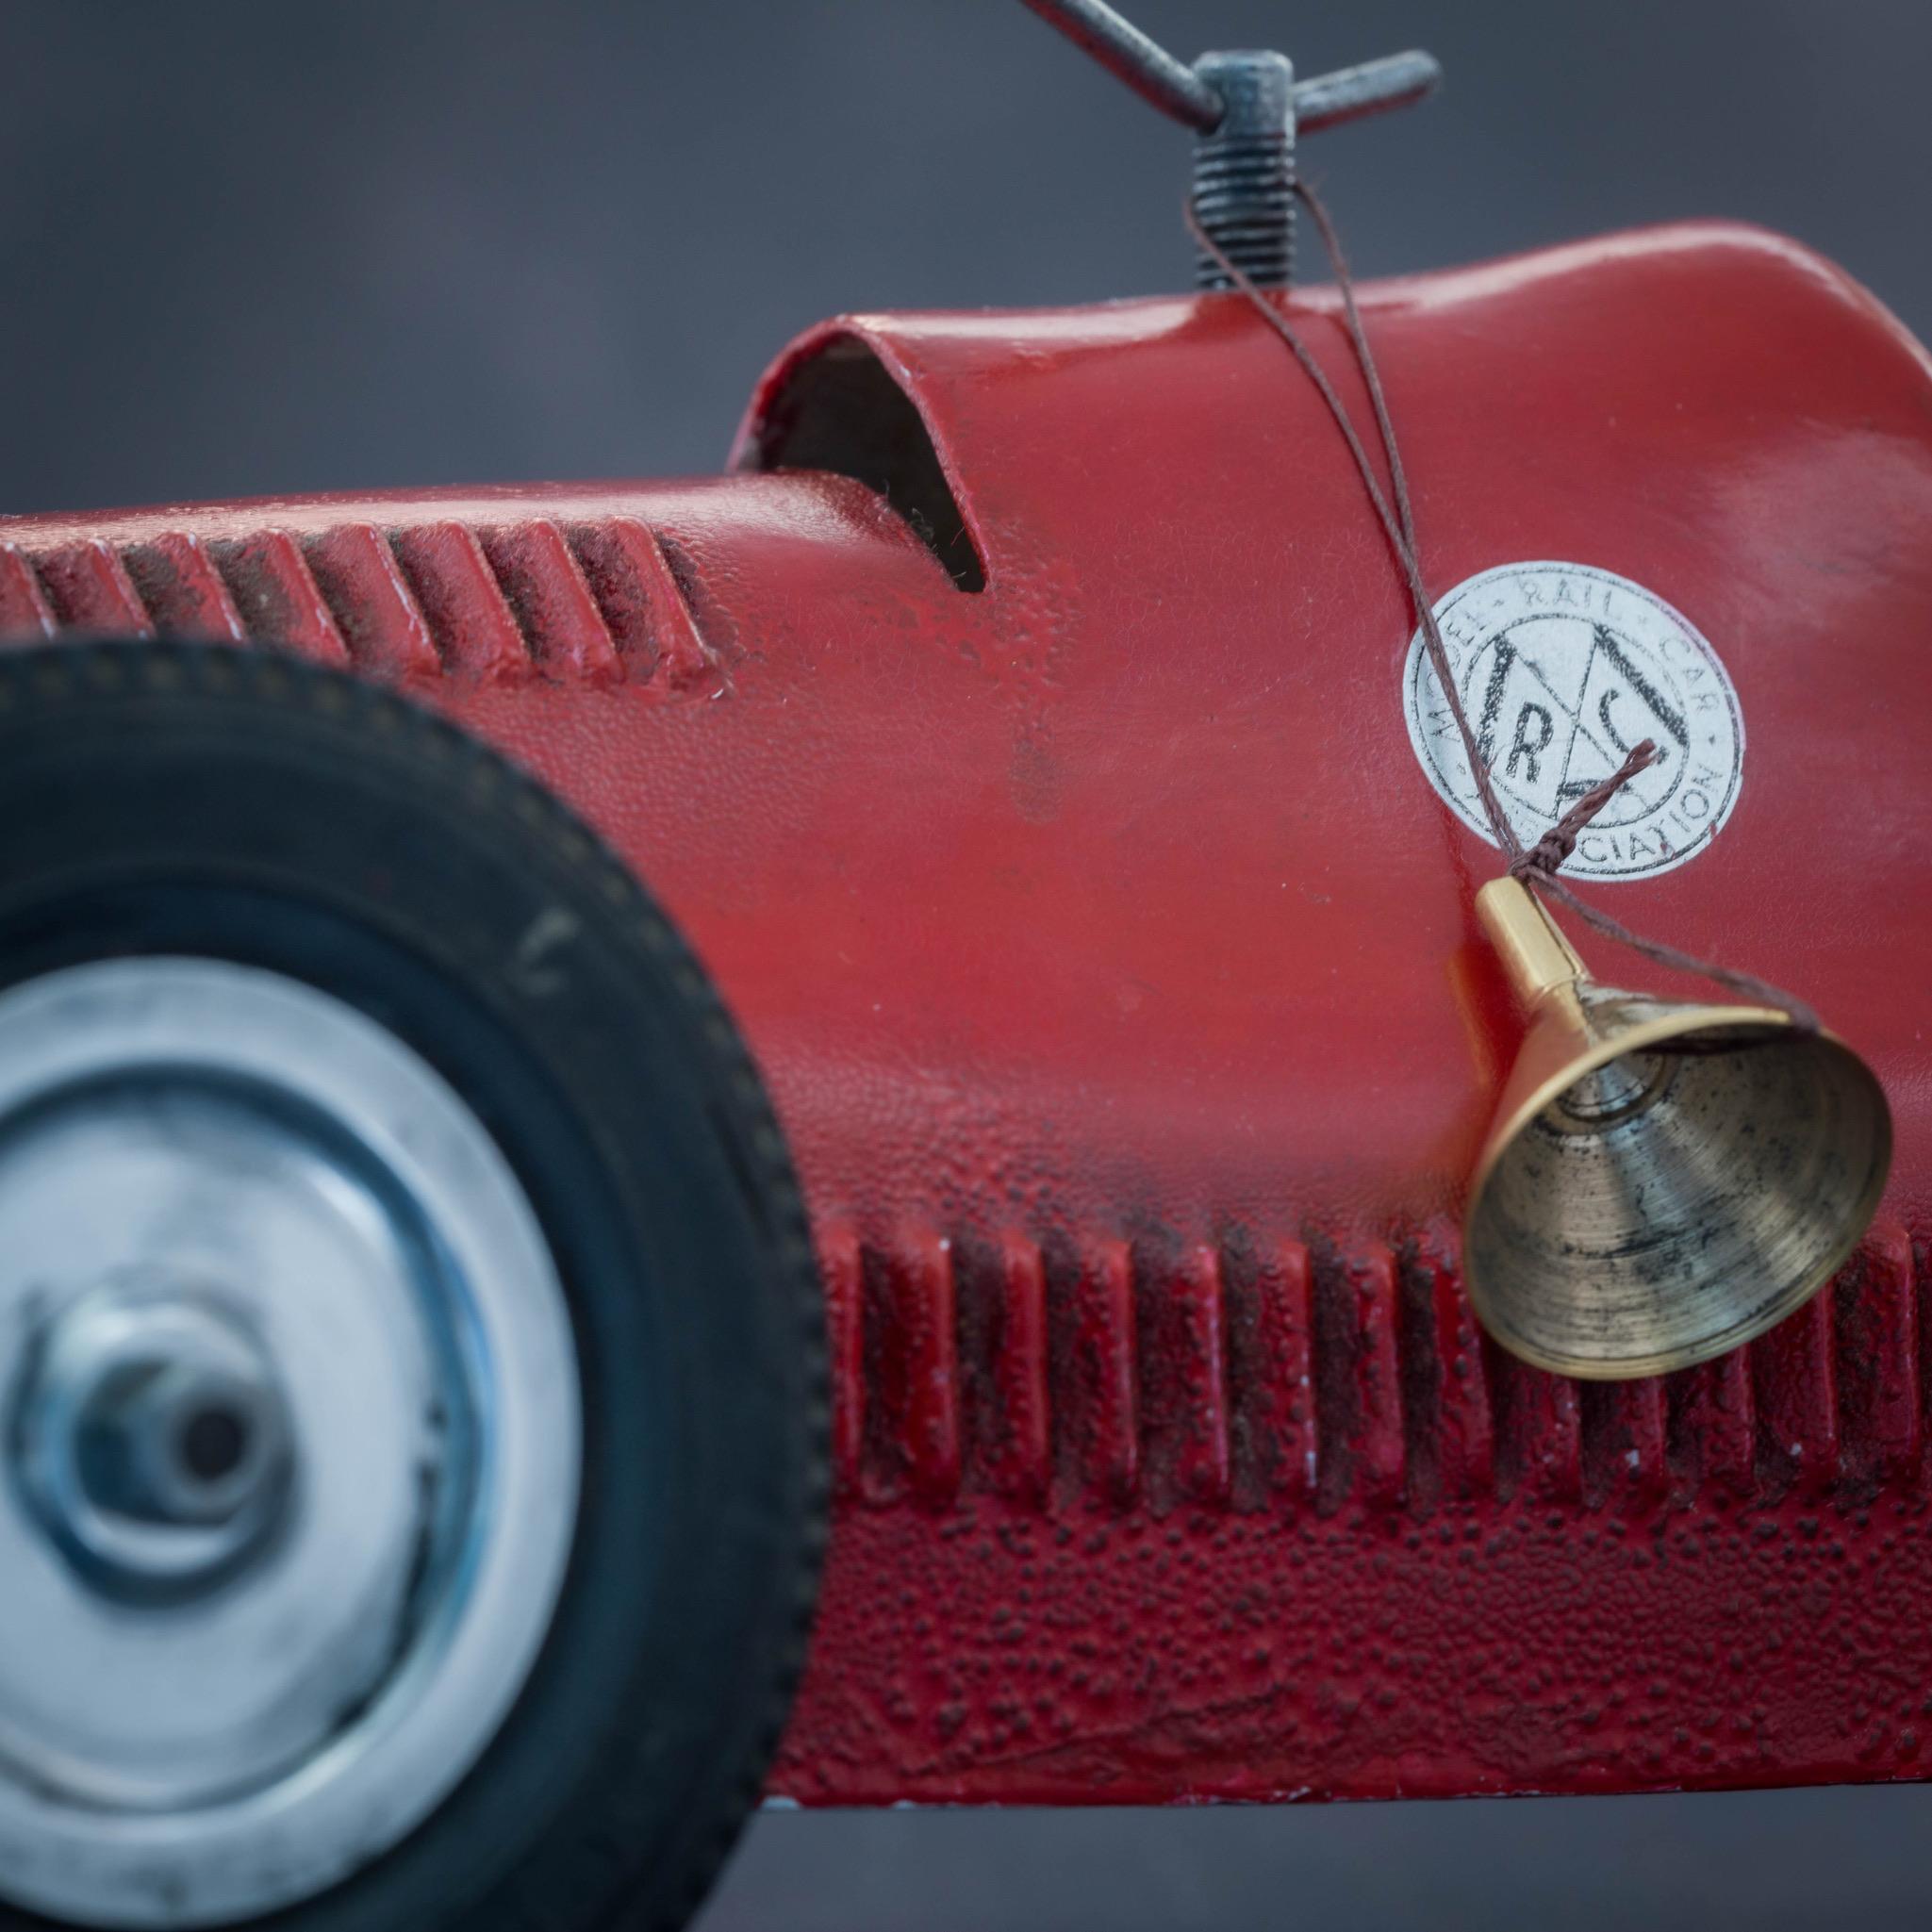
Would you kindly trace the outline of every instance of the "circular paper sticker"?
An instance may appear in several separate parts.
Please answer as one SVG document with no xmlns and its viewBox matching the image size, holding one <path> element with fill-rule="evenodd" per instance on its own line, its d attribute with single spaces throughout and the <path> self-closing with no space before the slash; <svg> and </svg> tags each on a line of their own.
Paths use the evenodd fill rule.
<svg viewBox="0 0 1932 1932">
<path fill-rule="evenodd" d="M 1712 647 L 1680 613 L 1637 584 L 1601 570 L 1544 560 L 1497 567 L 1461 583 L 1434 607 L 1457 688 L 1513 830 L 1527 847 L 1647 736 L 1659 746 L 1660 760 L 1626 784 L 1582 834 L 1564 876 L 1602 880 L 1649 877 L 1683 864 L 1709 844 L 1731 812 L 1742 780 L 1743 728 L 1737 694 Z M 1418 631 L 1411 644 L 1403 679 L 1404 708 L 1414 751 L 1435 789 L 1469 826 L 1493 843 L 1461 738 Z"/>
</svg>

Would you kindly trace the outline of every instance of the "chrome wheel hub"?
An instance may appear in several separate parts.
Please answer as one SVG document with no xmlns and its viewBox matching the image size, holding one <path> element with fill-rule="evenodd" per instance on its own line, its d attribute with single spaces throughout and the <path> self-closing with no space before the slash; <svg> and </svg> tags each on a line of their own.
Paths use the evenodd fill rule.
<svg viewBox="0 0 1932 1932">
<path fill-rule="evenodd" d="M 16 1401 L 14 1461 L 22 1493 L 50 1538 L 67 1554 L 83 1582 L 132 1604 L 177 1600 L 212 1587 L 263 1551 L 292 1509 L 294 1448 L 288 1401 L 267 1348 L 240 1314 L 224 1309 L 218 1291 L 139 1274 L 103 1286 L 49 1320 L 32 1343 Z"/>
<path fill-rule="evenodd" d="M 476 1760 L 515 1702 L 547 1633 L 570 1549 L 579 1478 L 581 1400 L 568 1310 L 537 1219 L 513 1172 L 473 1112 L 409 1047 L 356 1011 L 298 982 L 214 961 L 143 960 L 74 967 L 0 995 L 0 1897 L 80 1924 L 126 1927 L 214 1925 L 283 1908 L 335 1884 L 414 1829 Z"/>
</svg>

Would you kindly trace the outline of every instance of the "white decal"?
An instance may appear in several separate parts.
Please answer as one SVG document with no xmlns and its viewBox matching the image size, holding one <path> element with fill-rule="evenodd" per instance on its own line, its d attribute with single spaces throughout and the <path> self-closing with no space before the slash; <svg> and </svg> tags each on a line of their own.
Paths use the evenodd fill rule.
<svg viewBox="0 0 1932 1932">
<path fill-rule="evenodd" d="M 1599 569 L 1545 561 L 1494 568 L 1462 583 L 1437 604 L 1435 613 L 1457 687 L 1513 831 L 1527 847 L 1646 736 L 1657 743 L 1660 761 L 1627 784 L 1583 833 L 1564 875 L 1580 879 L 1611 880 L 1649 877 L 1681 865 L 1708 846 L 1731 812 L 1742 779 L 1743 726 L 1736 691 L 1711 646 L 1685 617 L 1642 586 Z M 1494 843 L 1481 809 L 1462 743 L 1418 631 L 1411 645 L 1403 678 L 1404 706 L 1414 752 L 1438 793 L 1471 828 Z"/>
</svg>

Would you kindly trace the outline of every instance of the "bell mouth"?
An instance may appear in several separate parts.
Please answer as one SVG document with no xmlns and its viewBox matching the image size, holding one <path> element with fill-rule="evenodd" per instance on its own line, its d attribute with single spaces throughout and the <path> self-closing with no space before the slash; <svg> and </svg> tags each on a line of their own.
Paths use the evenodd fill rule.
<svg viewBox="0 0 1932 1932">
<path fill-rule="evenodd" d="M 1577 1378 L 1612 1380 L 1659 1374 L 1715 1358 L 1760 1334 L 1808 1301 L 1847 1260 L 1875 1212 L 1891 1166 L 1891 1125 L 1883 1091 L 1866 1065 L 1833 1035 L 1800 1032 L 1779 1012 L 1715 1007 L 1669 1010 L 1627 995 L 1592 987 L 1584 1025 L 1595 1042 L 1505 1107 L 1471 1191 L 1465 1229 L 1465 1276 L 1476 1310 L 1496 1341 L 1532 1364 Z"/>
</svg>

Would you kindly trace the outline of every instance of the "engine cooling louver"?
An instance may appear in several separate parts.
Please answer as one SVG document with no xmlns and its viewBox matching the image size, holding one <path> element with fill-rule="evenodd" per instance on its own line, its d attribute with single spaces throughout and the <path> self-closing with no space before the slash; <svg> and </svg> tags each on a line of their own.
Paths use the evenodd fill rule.
<svg viewBox="0 0 1932 1932">
<path fill-rule="evenodd" d="M 1490 1495 L 1579 1508 L 1683 1506 L 1701 1494 L 1768 1504 L 1794 1491 L 1856 1498 L 1917 1478 L 1922 1451 L 1918 1263 L 1904 1230 L 1880 1223 L 1827 1292 L 1772 1335 L 1698 1368 L 1616 1384 L 1582 1383 L 1515 1362 L 1482 1338 L 1461 1283 L 1454 1231 L 1444 1225 L 1346 1251 L 1317 1240 L 1237 1238 L 1180 1247 L 1104 1237 L 1062 1243 L 956 1241 L 928 1230 L 867 1241 L 840 1224 L 819 1237 L 833 1343 L 835 1465 L 844 1492 L 867 1503 L 948 1505 L 975 1490 L 1042 1507 L 1079 1496 L 1115 1510 L 1337 1510 L 1353 1503 L 1428 1516 L 1440 1506 Z"/>
<path fill-rule="evenodd" d="M 536 678 L 644 686 L 665 695 L 706 695 L 719 685 L 718 661 L 701 636 L 665 539 L 638 520 L 620 517 L 580 522 L 532 520 L 483 527 L 454 520 L 387 527 L 356 520 L 305 534 L 272 527 L 214 540 L 180 531 L 124 545 L 99 538 L 41 550 L 0 544 L 0 636 L 43 638 L 66 632 L 256 640 L 392 681 L 452 676 L 477 683 L 517 683 Z"/>
</svg>

